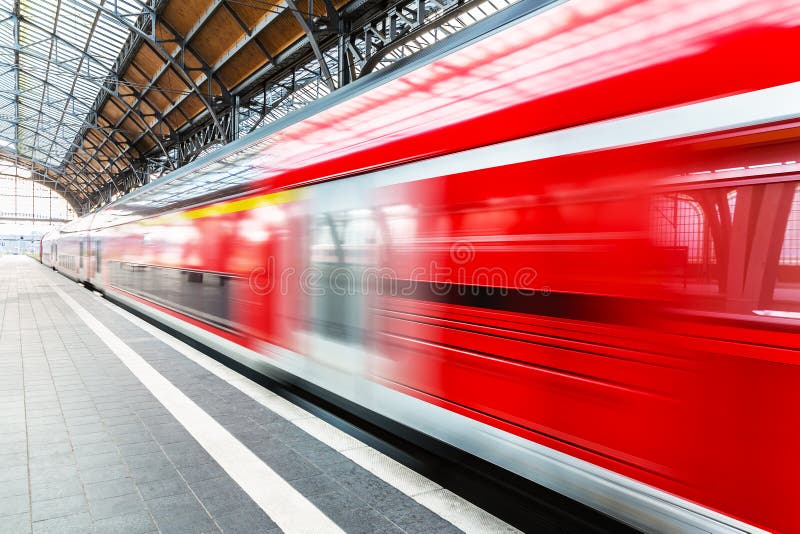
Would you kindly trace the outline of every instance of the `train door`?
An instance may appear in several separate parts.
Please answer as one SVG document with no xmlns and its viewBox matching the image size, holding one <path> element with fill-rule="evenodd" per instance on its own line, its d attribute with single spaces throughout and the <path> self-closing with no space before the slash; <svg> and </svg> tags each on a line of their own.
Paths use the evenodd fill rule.
<svg viewBox="0 0 800 534">
<path fill-rule="evenodd" d="M 101 275 L 102 277 L 101 248 L 100 240 L 94 240 L 93 257 L 94 270 L 93 275 L 91 281 L 94 286 L 98 288 L 102 287 Z"/>
<path fill-rule="evenodd" d="M 309 348 L 311 356 L 326 365 L 354 375 L 366 373 L 367 351 L 371 343 L 369 304 L 370 270 L 374 267 L 379 234 L 372 209 L 367 208 L 369 189 L 363 187 L 358 180 L 325 183 L 317 187 L 311 203 L 312 211 L 308 223 L 308 283 L 303 289 L 306 294 L 308 320 L 305 324 L 311 341 Z"/>
<path fill-rule="evenodd" d="M 88 240 L 82 237 L 79 240 L 79 252 L 78 265 L 77 276 L 80 281 L 87 280 L 87 262 L 86 260 Z"/>
</svg>

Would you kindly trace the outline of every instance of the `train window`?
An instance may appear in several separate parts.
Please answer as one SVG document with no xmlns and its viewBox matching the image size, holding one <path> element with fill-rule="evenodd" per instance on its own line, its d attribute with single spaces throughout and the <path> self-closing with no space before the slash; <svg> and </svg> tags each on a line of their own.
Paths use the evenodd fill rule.
<svg viewBox="0 0 800 534">
<path fill-rule="evenodd" d="M 100 241 L 96 239 L 95 244 L 95 257 L 96 269 L 96 273 L 101 273 L 101 260 Z"/>
<path fill-rule="evenodd" d="M 82 239 L 79 243 L 79 267 L 82 268 L 84 267 L 85 243 Z"/>
<path fill-rule="evenodd" d="M 185 307 L 193 310 L 202 311 L 203 307 L 203 273 L 188 271 L 184 271 L 185 280 L 182 286 L 182 298 L 180 303 Z"/>
<path fill-rule="evenodd" d="M 681 301 L 690 307 L 730 313 L 784 316 L 800 315 L 800 195 L 797 182 L 788 182 L 689 190 L 655 195 L 651 204 L 651 241 L 654 247 L 653 259 L 661 281 L 667 290 L 684 297 Z"/>
<path fill-rule="evenodd" d="M 232 275 L 183 270 L 166 267 L 118 262 L 110 262 L 109 279 L 112 285 L 212 325 L 230 330 L 234 328 L 229 304 Z"/>
<path fill-rule="evenodd" d="M 771 301 L 763 302 L 764 308 L 756 311 L 760 315 L 796 319 L 800 319 L 800 185 L 796 185 L 794 189 L 788 215 L 775 278 L 775 286 Z"/>
</svg>

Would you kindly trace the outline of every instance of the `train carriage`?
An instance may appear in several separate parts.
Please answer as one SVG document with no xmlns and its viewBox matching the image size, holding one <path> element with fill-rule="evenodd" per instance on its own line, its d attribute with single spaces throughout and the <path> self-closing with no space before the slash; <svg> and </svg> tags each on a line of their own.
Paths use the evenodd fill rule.
<svg viewBox="0 0 800 534">
<path fill-rule="evenodd" d="M 57 238 L 57 269 L 257 370 L 295 378 L 507 469 L 640 528 L 663 530 L 800 530 L 795 483 L 800 473 L 800 429 L 791 422 L 792 408 L 800 405 L 800 181 L 800 70 L 779 53 L 800 44 L 800 5 L 793 1 L 680 2 L 661 0 L 572 1 L 560 3 L 523 2 L 445 42 L 426 57 L 372 75 L 257 133 L 167 176 L 64 228 Z"/>
</svg>

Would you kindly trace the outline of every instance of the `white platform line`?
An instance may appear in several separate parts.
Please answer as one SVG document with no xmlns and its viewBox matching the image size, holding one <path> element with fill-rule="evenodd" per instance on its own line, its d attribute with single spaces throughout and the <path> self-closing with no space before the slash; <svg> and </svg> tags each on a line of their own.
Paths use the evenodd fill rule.
<svg viewBox="0 0 800 534">
<path fill-rule="evenodd" d="M 88 327 L 97 335 L 199 443 L 283 531 L 290 533 L 339 533 L 343 531 L 332 521 L 216 421 L 148 363 L 136 352 L 76 301 L 55 285 L 51 284 L 53 289 Z"/>
<path fill-rule="evenodd" d="M 469 533 L 498 532 L 520 532 L 501 520 L 416 472 L 279 396 L 149 323 L 100 297 L 95 296 L 105 305 L 151 335 L 249 396 L 269 409 L 335 450 L 463 531 Z"/>
</svg>

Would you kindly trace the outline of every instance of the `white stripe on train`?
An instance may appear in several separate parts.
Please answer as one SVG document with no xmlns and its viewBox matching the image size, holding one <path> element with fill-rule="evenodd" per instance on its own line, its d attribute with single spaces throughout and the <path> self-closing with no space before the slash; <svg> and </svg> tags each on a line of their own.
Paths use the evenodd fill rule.
<svg viewBox="0 0 800 534">
<path fill-rule="evenodd" d="M 345 180 L 357 182 L 359 187 L 381 187 L 421 180 L 591 151 L 609 149 L 730 130 L 754 125 L 767 124 L 800 117 L 800 82 L 787 84 L 721 98 L 592 123 L 432 158 L 372 172 Z M 329 189 L 342 181 L 336 180 L 318 185 L 323 196 L 330 194 Z"/>
</svg>

